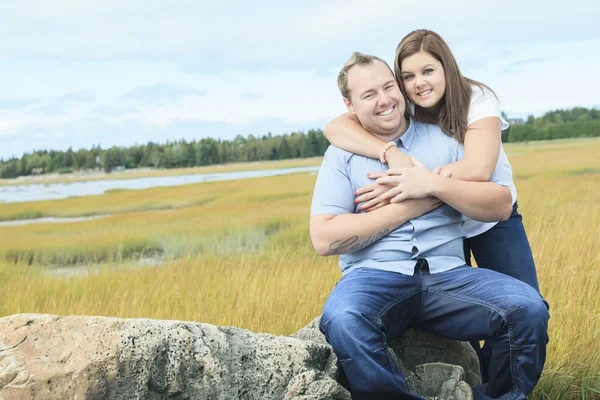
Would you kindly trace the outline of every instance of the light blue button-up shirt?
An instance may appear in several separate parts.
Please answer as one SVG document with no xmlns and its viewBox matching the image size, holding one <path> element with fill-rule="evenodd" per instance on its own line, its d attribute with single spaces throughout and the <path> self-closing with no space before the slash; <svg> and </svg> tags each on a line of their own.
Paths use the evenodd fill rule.
<svg viewBox="0 0 600 400">
<path fill-rule="evenodd" d="M 413 275 L 416 261 L 422 258 L 427 259 L 431 273 L 443 272 L 465 264 L 463 246 L 463 239 L 466 235 L 461 214 L 448 205 L 443 205 L 435 210 L 407 222 L 397 228 L 387 235 L 365 248 L 341 255 L 339 262 L 343 275 L 355 269 L 367 267 Z M 370 172 L 386 171 L 389 167 L 377 160 L 350 153 L 331 145 L 326 152 L 318 176 L 313 196 L 311 215 L 355 213 L 359 212 L 358 205 L 354 204 L 354 193 L 357 189 L 374 182 L 365 175 Z M 411 121 L 406 133 L 396 140 L 398 147 L 408 154 L 417 158 L 429 169 L 449 164 L 463 158 L 463 146 L 454 139 L 444 134 L 438 126 Z M 509 187 L 513 183 L 503 169 L 503 163 L 499 163 L 490 181 Z"/>
</svg>

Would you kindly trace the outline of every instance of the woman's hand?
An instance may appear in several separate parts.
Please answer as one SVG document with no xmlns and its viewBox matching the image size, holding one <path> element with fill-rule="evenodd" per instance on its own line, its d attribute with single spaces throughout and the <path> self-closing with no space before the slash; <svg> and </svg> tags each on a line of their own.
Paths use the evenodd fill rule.
<svg viewBox="0 0 600 400">
<path fill-rule="evenodd" d="M 432 194 L 435 185 L 441 171 L 441 167 L 436 167 L 433 171 L 429 171 L 417 158 L 411 157 L 414 167 L 410 168 L 394 168 L 387 171 L 387 176 L 378 178 L 376 182 L 382 185 L 396 185 L 391 190 L 379 196 L 383 200 L 388 200 L 392 203 L 396 203 L 408 199 L 416 199 L 428 197 Z M 449 178 L 451 174 L 445 173 L 443 177 Z"/>
</svg>

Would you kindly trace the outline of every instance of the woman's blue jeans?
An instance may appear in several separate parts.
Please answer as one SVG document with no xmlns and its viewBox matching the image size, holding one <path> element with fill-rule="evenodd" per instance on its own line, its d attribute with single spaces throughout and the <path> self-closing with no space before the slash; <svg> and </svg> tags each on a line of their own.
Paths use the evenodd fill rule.
<svg viewBox="0 0 600 400">
<path fill-rule="evenodd" d="M 416 327 L 446 338 L 465 341 L 488 340 L 495 355 L 489 360 L 488 369 L 490 376 L 489 382 L 475 388 L 476 399 L 525 399 L 539 379 L 544 365 L 546 352 L 548 311 L 547 305 L 537 291 L 527 284 L 494 271 L 463 266 L 442 273 L 430 274 L 426 260 L 418 260 L 413 276 L 367 268 L 351 271 L 339 281 L 327 300 L 319 328 L 332 346 L 349 381 L 353 399 L 424 399 L 410 392 L 403 377 L 388 351 L 388 342 L 410 327 Z"/>
<path fill-rule="evenodd" d="M 487 231 L 479 235 L 464 240 L 465 258 L 467 265 L 471 265 L 471 258 L 470 253 L 472 252 L 479 268 L 484 268 L 493 270 L 515 278 L 528 284 L 539 292 L 539 288 L 535 265 L 531 249 L 522 221 L 522 217 L 518 212 L 518 205 L 515 201 L 512 213 L 508 220 L 500 222 Z"/>
<path fill-rule="evenodd" d="M 518 212 L 518 206 L 515 202 L 511 216 L 508 220 L 500 222 L 489 230 L 477 236 L 464 240 L 465 261 L 471 266 L 471 251 L 479 268 L 490 269 L 515 278 L 528 284 L 539 291 L 539 287 L 534 260 L 530 246 L 522 221 L 522 217 Z M 486 343 L 481 350 L 479 341 L 473 341 L 472 345 L 478 354 L 480 360 L 482 381 L 488 381 L 487 362 L 491 355 L 491 349 Z"/>
</svg>

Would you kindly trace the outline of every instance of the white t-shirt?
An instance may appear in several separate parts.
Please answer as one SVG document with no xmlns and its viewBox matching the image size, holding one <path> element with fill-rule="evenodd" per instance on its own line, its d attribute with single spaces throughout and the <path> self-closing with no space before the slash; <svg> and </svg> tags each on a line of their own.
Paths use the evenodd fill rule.
<svg viewBox="0 0 600 400">
<path fill-rule="evenodd" d="M 483 90 L 476 86 L 473 86 L 473 91 L 467 119 L 467 126 L 481 119 L 491 117 L 498 117 L 501 122 L 501 131 L 507 129 L 510 125 L 502 118 L 500 106 L 500 102 L 493 93 L 487 90 Z M 487 223 L 476 221 L 464 216 L 463 217 L 463 225 L 466 231 L 468 237 L 473 237 L 478 235 L 487 231 L 497 224 L 497 222 Z M 509 188 L 511 192 L 513 205 L 516 201 L 517 195 L 515 186 L 512 177 L 512 168 L 501 143 L 498 163 L 504 167 L 497 169 L 503 171 L 508 175 L 504 178 L 510 182 Z"/>
<path fill-rule="evenodd" d="M 500 102 L 493 93 L 487 90 L 483 90 L 476 86 L 472 86 L 472 94 L 471 101 L 467 118 L 467 126 L 479 120 L 490 117 L 498 117 L 501 122 L 501 130 L 505 130 L 509 127 L 509 123 L 501 116 Z M 487 223 L 475 221 L 463 215 L 463 224 L 468 237 L 476 236 L 487 231 L 497 224 L 497 222 Z M 510 182 L 509 188 L 511 192 L 513 204 L 516 202 L 517 195 L 512 176 L 512 169 L 502 145 L 501 145 L 498 162 L 498 164 L 502 164 L 502 168 L 496 168 L 502 171 L 506 174 L 505 179 Z M 414 115 L 414 104 L 410 103 L 409 108 Z M 464 148 L 461 144 L 460 148 L 463 153 L 460 159 L 464 158 Z"/>
<path fill-rule="evenodd" d="M 501 114 L 500 103 L 494 94 L 487 90 L 483 90 L 477 86 L 472 86 L 472 94 L 470 106 L 467 118 L 467 126 L 468 126 L 477 121 L 489 117 L 498 117 L 501 121 L 501 131 L 505 130 L 509 127 L 509 123 L 503 119 Z"/>
</svg>

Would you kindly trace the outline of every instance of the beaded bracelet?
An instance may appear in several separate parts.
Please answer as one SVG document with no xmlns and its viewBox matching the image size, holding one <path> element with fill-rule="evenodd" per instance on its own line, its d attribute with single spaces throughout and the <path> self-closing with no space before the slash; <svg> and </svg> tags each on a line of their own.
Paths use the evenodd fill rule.
<svg viewBox="0 0 600 400">
<path fill-rule="evenodd" d="M 392 141 L 385 144 L 380 154 L 380 159 L 381 163 L 387 163 L 386 157 L 386 153 L 391 147 L 395 147 L 396 145 L 397 144 L 393 141 Z"/>
</svg>

